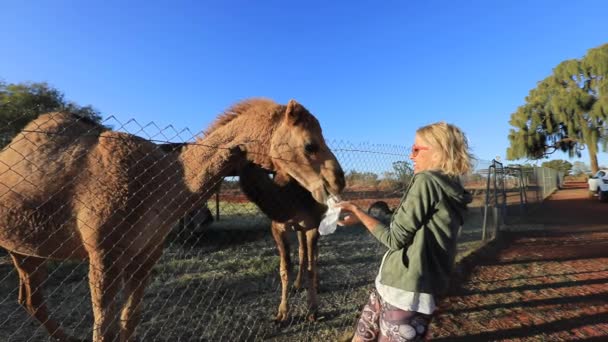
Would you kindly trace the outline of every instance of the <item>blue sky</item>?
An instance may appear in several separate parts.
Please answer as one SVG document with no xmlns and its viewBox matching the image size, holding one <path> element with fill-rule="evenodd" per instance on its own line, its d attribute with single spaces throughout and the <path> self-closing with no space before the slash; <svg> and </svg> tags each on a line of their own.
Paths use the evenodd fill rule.
<svg viewBox="0 0 608 342">
<path fill-rule="evenodd" d="M 106 116 L 114 115 L 122 121 L 132 118 L 143 124 L 153 121 L 161 127 L 170 124 L 196 132 L 206 127 L 225 108 L 244 97 L 262 96 L 284 103 L 294 97 L 318 117 L 327 139 L 407 146 L 412 143 L 415 130 L 422 125 L 442 120 L 458 125 L 468 134 L 474 153 L 481 159 L 504 158 L 508 144 L 509 118 L 532 88 L 563 60 L 582 57 L 588 49 L 608 42 L 608 0 L 568 1 L 278 1 L 68 1 L 12 1 L 2 3 L 0 14 L 3 30 L 0 58 L 0 78 L 7 82 L 45 81 L 63 91 L 67 98 L 82 105 L 91 104 Z M 608 154 L 600 153 L 600 164 L 608 165 Z M 568 159 L 556 153 L 554 157 Z"/>
</svg>

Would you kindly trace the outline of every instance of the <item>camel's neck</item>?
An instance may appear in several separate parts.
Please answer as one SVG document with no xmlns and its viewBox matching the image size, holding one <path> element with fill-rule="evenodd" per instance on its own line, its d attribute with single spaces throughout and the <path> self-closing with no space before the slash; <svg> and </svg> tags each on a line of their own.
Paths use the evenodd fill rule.
<svg viewBox="0 0 608 342">
<path fill-rule="evenodd" d="M 204 198 L 210 197 L 219 186 L 222 179 L 232 173 L 234 169 L 236 160 L 231 154 L 230 147 L 235 146 L 228 141 L 224 141 L 213 139 L 199 139 L 193 144 L 187 145 L 180 154 L 179 161 L 183 168 L 184 182 L 191 192 L 200 195 Z"/>
<path fill-rule="evenodd" d="M 183 167 L 185 183 L 191 192 L 210 196 L 218 187 L 223 177 L 235 175 L 235 163 L 239 161 L 236 157 L 230 158 L 229 148 L 242 144 L 246 149 L 247 159 L 264 168 L 270 170 L 274 169 L 269 154 L 269 147 L 275 123 L 271 120 L 264 120 L 251 116 L 244 115 L 236 118 L 199 139 L 195 143 L 185 147 L 179 158 Z"/>
</svg>

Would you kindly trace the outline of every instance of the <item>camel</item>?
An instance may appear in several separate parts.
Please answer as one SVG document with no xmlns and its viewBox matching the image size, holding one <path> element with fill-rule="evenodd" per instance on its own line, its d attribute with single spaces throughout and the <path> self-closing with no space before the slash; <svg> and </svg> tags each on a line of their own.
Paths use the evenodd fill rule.
<svg viewBox="0 0 608 342">
<path fill-rule="evenodd" d="M 280 323 L 287 320 L 289 316 L 288 294 L 291 271 L 290 248 L 288 233 L 292 231 L 296 232 L 298 240 L 299 269 L 294 284 L 295 289 L 301 289 L 304 275 L 307 279 L 308 309 L 308 320 L 312 321 L 316 320 L 318 305 L 318 243 L 319 234 L 318 228 L 327 207 L 314 199 L 310 192 L 283 172 L 276 172 L 273 181 L 269 179 L 267 173 L 262 169 L 251 164 L 241 167 L 239 177 L 242 190 L 252 202 L 256 203 L 263 213 L 272 219 L 271 226 L 272 234 L 276 244 L 280 259 L 279 271 L 281 283 L 281 300 L 275 320 Z M 340 185 L 338 194 L 342 192 L 345 183 L 343 171 L 338 172 Z"/>
<path fill-rule="evenodd" d="M 205 202 L 217 188 L 223 176 L 236 173 L 246 160 L 266 169 L 283 173 L 306 189 L 317 202 L 324 203 L 329 195 L 341 191 L 342 170 L 325 144 L 318 120 L 304 107 L 292 99 L 286 106 L 266 99 L 249 99 L 237 103 L 217 118 L 204 135 L 176 152 L 165 152 L 153 143 L 129 134 L 111 131 L 88 120 L 61 113 L 43 114 L 31 122 L 0 153 L 0 246 L 10 253 L 20 278 L 19 303 L 34 317 L 40 321 L 52 337 L 61 341 L 75 341 L 48 314 L 41 290 L 46 277 L 45 261 L 49 259 L 68 260 L 87 260 L 89 265 L 89 283 L 94 320 L 93 341 L 134 341 L 136 327 L 140 319 L 143 293 L 152 268 L 161 255 L 164 241 L 174 223 L 187 212 Z"/>
</svg>

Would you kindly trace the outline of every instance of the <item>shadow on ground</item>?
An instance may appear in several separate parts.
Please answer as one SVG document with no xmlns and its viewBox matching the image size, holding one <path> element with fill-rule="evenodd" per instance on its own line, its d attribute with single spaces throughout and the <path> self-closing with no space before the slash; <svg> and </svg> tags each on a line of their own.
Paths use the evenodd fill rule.
<svg viewBox="0 0 608 342">
<path fill-rule="evenodd" d="M 499 242 L 479 255 L 468 277 L 462 277 L 458 285 L 453 287 L 450 295 L 443 300 L 440 311 L 431 327 L 432 341 L 537 341 L 541 340 L 552 341 L 572 340 L 601 341 L 608 340 L 608 220 L 604 217 L 608 210 L 608 205 L 589 198 L 585 189 L 568 189 L 556 193 L 527 219 L 526 223 L 535 226 L 535 230 L 504 233 Z"/>
</svg>

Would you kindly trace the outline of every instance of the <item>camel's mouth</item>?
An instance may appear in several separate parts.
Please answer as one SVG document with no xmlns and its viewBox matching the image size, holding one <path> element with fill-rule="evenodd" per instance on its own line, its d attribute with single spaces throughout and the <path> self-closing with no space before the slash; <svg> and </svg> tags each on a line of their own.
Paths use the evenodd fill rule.
<svg viewBox="0 0 608 342">
<path fill-rule="evenodd" d="M 330 197 L 334 197 L 337 198 L 338 194 L 331 190 L 331 187 L 327 184 L 325 180 L 324 179 L 322 186 L 319 186 L 318 188 L 311 192 L 313 197 L 318 203 L 325 204 Z"/>
<path fill-rule="evenodd" d="M 313 191 L 311 193 L 313 197 L 318 203 L 325 204 L 326 201 L 329 195 L 327 193 L 323 188 L 324 187 L 320 187 Z"/>
<path fill-rule="evenodd" d="M 331 197 L 337 197 L 341 191 L 345 187 L 339 182 L 333 182 L 336 180 L 342 179 L 344 178 L 335 177 L 334 181 L 332 181 L 331 176 L 329 180 L 321 174 L 317 175 L 316 179 L 311 180 L 306 178 L 302 179 L 299 174 L 288 172 L 289 176 L 310 192 L 315 201 L 321 204 L 326 204 L 327 200 Z"/>
</svg>

